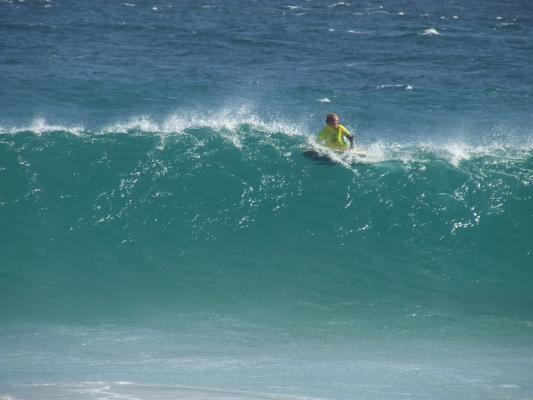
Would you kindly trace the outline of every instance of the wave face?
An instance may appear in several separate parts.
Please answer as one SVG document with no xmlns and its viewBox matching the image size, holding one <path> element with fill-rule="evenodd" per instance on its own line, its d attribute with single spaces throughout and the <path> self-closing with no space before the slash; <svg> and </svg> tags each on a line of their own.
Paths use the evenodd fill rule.
<svg viewBox="0 0 533 400">
<path fill-rule="evenodd" d="M 301 153 L 313 144 L 308 137 L 250 117 L 255 123 L 229 121 L 186 127 L 173 133 L 161 131 L 161 127 L 149 121 L 119 124 L 94 132 L 60 129 L 52 125 L 38 132 L 14 129 L 0 136 L 0 210 L 2 253 L 1 274 L 2 318 L 76 319 L 138 318 L 212 312 L 254 319 L 259 313 L 281 327 L 297 319 L 299 326 L 337 321 L 332 330 L 348 332 L 357 321 L 388 316 L 401 325 L 419 316 L 438 325 L 442 319 L 497 315 L 520 320 L 531 318 L 533 272 L 531 248 L 533 185 L 533 154 L 530 146 L 469 146 L 464 143 L 370 144 L 367 158 L 331 155 L 333 162 L 310 160 Z"/>
</svg>

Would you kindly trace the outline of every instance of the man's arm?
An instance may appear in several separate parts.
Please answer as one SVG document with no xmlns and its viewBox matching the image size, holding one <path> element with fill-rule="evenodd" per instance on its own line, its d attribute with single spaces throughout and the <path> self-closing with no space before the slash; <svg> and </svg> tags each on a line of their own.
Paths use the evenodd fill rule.
<svg viewBox="0 0 533 400">
<path fill-rule="evenodd" d="M 354 135 L 351 134 L 348 130 L 348 129 L 343 126 L 343 135 L 347 137 L 350 143 L 350 145 L 353 149 L 354 145 Z"/>
</svg>

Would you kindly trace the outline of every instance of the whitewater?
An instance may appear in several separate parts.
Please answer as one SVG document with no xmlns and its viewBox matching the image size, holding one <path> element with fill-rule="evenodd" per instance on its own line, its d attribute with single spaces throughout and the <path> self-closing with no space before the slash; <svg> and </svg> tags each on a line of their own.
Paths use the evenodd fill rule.
<svg viewBox="0 0 533 400">
<path fill-rule="evenodd" d="M 531 48 L 533 11 L 527 2 L 449 3 L 296 1 L 290 2 L 183 1 L 141 2 L 0 1 L 0 273 L 0 400 L 53 399 L 191 399 L 300 399 L 530 399 L 533 394 L 533 161 Z M 328 112 L 336 112 L 356 138 L 357 149 L 338 154 L 315 142 Z M 315 151 L 319 157 L 305 157 L 307 150 Z"/>
</svg>

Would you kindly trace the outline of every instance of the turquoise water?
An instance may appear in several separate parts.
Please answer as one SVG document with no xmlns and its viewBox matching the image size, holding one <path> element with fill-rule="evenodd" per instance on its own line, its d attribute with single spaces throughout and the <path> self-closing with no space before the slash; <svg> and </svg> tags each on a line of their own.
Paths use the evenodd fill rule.
<svg viewBox="0 0 533 400">
<path fill-rule="evenodd" d="M 2 135 L 2 227 L 2 390 L 18 398 L 114 398 L 125 395 L 140 398 L 256 398 L 264 395 L 330 398 L 447 398 L 454 396 L 469 398 L 521 398 L 531 391 L 531 244 L 532 154 L 530 148 L 423 144 L 371 143 L 363 160 L 347 155 L 330 165 L 303 158 L 302 150 L 313 145 L 308 137 L 272 126 L 228 121 L 220 125 L 186 128 L 176 134 L 130 128 L 121 133 L 23 132 Z"/>
<path fill-rule="evenodd" d="M 2 95 L 0 109 L 0 399 L 451 399 L 528 399 L 533 391 L 533 290 L 533 153 L 531 129 L 531 6 L 522 2 L 473 4 L 467 3 L 342 3 L 311 1 L 289 3 L 95 2 L 85 5 L 57 0 L 41 2 L 0 1 Z M 339 156 L 319 147 L 314 138 L 327 112 L 337 111 L 367 157 L 352 151 Z M 313 148 L 328 159 L 312 160 L 302 154 Z"/>
</svg>

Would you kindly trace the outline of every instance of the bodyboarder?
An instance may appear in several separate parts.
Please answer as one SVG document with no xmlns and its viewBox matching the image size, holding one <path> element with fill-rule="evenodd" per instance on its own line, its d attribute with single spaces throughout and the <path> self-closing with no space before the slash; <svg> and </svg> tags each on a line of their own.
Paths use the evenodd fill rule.
<svg viewBox="0 0 533 400">
<path fill-rule="evenodd" d="M 345 137 L 349 140 L 351 149 L 354 147 L 354 136 L 349 132 L 347 128 L 340 124 L 339 117 L 334 112 L 326 115 L 326 125 L 318 134 L 318 142 L 335 151 L 342 152 L 347 150 L 348 146 L 344 139 Z"/>
</svg>

